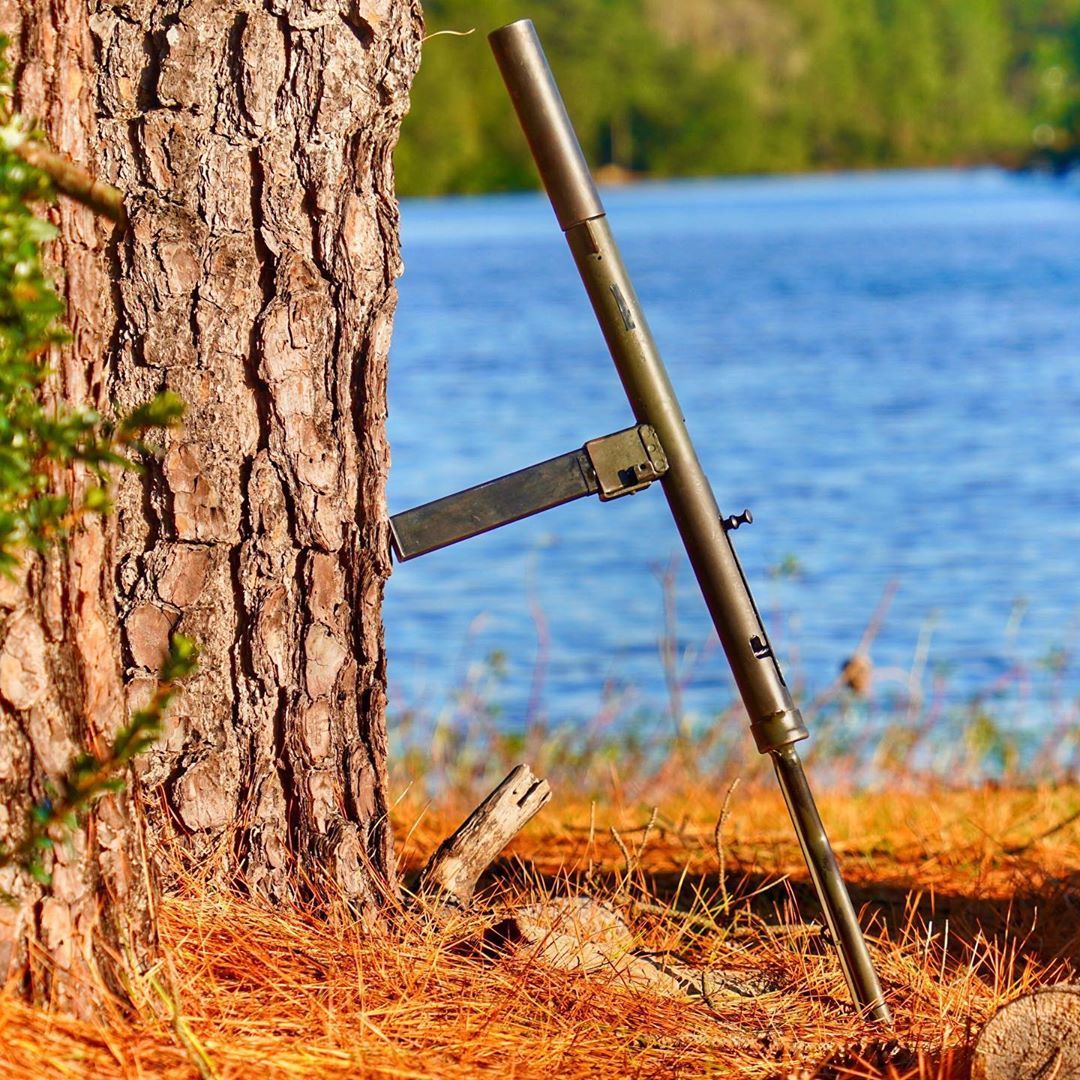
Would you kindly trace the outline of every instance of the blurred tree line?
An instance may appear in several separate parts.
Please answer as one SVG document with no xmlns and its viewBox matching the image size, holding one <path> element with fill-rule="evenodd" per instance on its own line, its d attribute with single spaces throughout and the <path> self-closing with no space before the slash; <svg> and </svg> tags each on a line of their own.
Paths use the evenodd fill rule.
<svg viewBox="0 0 1080 1080">
<path fill-rule="evenodd" d="M 994 160 L 1019 165 L 1035 156 L 1058 166 L 1075 155 L 1080 135 L 1080 0 L 528 0 L 426 0 L 427 42 L 395 162 L 401 194 L 490 191 L 534 186 L 534 171 L 485 40 L 487 31 L 519 17 L 535 20 L 592 166 L 660 176 L 963 163 Z M 468 37 L 439 33 L 475 29 Z"/>
</svg>

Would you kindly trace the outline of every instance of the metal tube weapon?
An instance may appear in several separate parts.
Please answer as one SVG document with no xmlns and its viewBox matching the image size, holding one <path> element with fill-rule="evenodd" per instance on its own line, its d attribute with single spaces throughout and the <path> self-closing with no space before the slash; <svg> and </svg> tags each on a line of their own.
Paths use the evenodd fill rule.
<svg viewBox="0 0 1080 1080">
<path fill-rule="evenodd" d="M 655 430 L 669 466 L 660 481 L 745 705 L 758 749 L 771 757 L 854 1001 L 882 1021 L 890 1018 L 854 909 L 821 821 L 794 744 L 809 735 L 789 693 L 728 535 L 735 522 L 724 520 L 696 454 L 673 389 L 614 240 L 603 207 L 531 20 L 521 20 L 493 32 L 489 40 L 543 181 L 575 261 L 636 419 Z"/>
<path fill-rule="evenodd" d="M 532 22 L 523 19 L 495 31 L 488 37 L 544 184 L 588 294 L 638 426 L 592 442 L 577 451 L 392 518 L 392 537 L 399 559 L 412 557 L 591 492 L 611 499 L 660 481 L 745 705 L 758 750 L 770 756 L 855 1004 L 881 1022 L 891 1020 L 859 923 L 794 745 L 809 734 L 787 688 L 728 534 L 751 519 L 748 513 L 723 519 L 695 451 L 677 399 L 607 221 L 603 207 Z"/>
</svg>

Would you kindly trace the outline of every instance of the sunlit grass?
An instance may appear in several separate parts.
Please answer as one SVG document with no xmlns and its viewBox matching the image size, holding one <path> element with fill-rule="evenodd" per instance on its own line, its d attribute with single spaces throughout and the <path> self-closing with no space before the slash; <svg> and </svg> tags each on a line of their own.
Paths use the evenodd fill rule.
<svg viewBox="0 0 1080 1080">
<path fill-rule="evenodd" d="M 484 956 L 471 946 L 486 920 L 483 912 L 442 927 L 398 898 L 390 901 L 384 926 L 365 927 L 333 896 L 318 913 L 268 904 L 207 888 L 193 869 L 161 904 L 161 929 L 169 964 L 154 976 L 179 1011 L 179 1024 L 149 982 L 136 988 L 137 1009 L 95 1027 L 27 1008 L 11 991 L 0 998 L 0 1075 L 15 1078 L 58 1076 L 266 1077 L 445 1076 L 855 1076 L 966 1077 L 973 1037 L 998 1005 L 1028 989 L 1069 977 L 1080 946 L 1075 911 L 1080 901 L 1080 790 L 1077 786 L 830 794 L 821 801 L 896 1017 L 895 1030 L 885 1031 L 854 1016 L 831 948 L 814 923 L 816 907 L 780 797 L 768 786 L 744 781 L 733 794 L 720 840 L 727 874 L 721 884 L 715 825 L 726 790 L 701 782 L 679 783 L 674 769 L 644 780 L 612 779 L 602 803 L 562 789 L 510 847 L 487 880 L 483 897 L 503 904 L 551 893 L 584 892 L 616 903 L 645 949 L 768 979 L 777 989 L 759 996 L 686 1001 L 622 989 L 608 979 L 549 970 L 522 956 Z M 414 789 L 400 797 L 394 816 L 407 880 L 482 793 L 462 786 L 429 803 Z"/>
</svg>

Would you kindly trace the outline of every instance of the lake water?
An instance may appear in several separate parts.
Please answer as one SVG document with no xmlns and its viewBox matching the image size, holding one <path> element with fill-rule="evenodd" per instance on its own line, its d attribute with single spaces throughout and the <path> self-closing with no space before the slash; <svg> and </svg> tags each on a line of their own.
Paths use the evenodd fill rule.
<svg viewBox="0 0 1080 1080">
<path fill-rule="evenodd" d="M 878 699 L 936 678 L 950 702 L 994 692 L 1001 710 L 1020 723 L 1039 723 L 1080 695 L 1080 672 L 1071 657 L 1080 618 L 1080 189 L 990 170 L 647 184 L 603 192 L 608 213 L 724 514 L 752 508 L 754 523 L 735 534 L 736 546 L 789 682 L 820 692 L 857 646 L 890 581 L 896 592 L 871 646 Z M 540 713 L 555 721 L 585 722 L 617 688 L 626 713 L 664 715 L 669 700 L 658 645 L 666 627 L 660 573 L 675 557 L 678 648 L 697 654 L 684 691 L 685 709 L 706 718 L 731 702 L 732 684 L 660 491 L 656 488 L 606 505 L 589 498 L 396 567 L 385 607 L 392 711 L 446 712 L 476 678 L 509 729 Z M 404 274 L 390 363 L 391 513 L 570 450 L 634 422 L 561 235 L 543 196 L 524 194 L 403 202 Z"/>
</svg>

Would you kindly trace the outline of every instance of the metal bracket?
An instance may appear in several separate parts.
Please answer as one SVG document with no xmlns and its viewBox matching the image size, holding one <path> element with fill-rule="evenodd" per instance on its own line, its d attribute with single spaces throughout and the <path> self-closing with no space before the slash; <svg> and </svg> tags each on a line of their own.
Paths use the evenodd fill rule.
<svg viewBox="0 0 1080 1080">
<path fill-rule="evenodd" d="M 648 425 L 640 425 L 587 442 L 583 448 L 398 514 L 390 519 L 391 542 L 396 559 L 402 562 L 590 494 L 597 494 L 604 502 L 640 491 L 667 472 L 668 462 L 655 431 Z"/>
<path fill-rule="evenodd" d="M 642 490 L 668 470 L 668 462 L 653 428 L 647 424 L 639 426 L 586 442 L 584 449 L 590 460 L 599 484 L 599 496 L 602 501 L 607 501 Z"/>
</svg>

